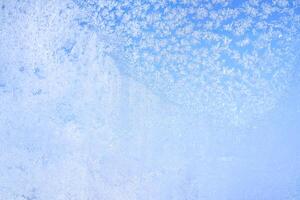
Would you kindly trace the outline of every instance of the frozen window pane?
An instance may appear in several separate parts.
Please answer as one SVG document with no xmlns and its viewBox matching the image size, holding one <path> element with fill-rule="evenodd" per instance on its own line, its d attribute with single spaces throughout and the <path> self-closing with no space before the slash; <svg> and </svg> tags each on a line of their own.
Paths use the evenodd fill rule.
<svg viewBox="0 0 300 200">
<path fill-rule="evenodd" d="M 300 136 L 300 73 L 299 69 L 300 51 L 300 2 L 296 0 L 243 0 L 153 0 L 149 1 L 113 0 L 55 0 L 51 1 L 37 0 L 1 0 L 0 6 L 0 199 L 52 200 L 120 200 L 129 199 L 196 200 L 203 199 L 207 200 L 300 199 Z"/>
</svg>

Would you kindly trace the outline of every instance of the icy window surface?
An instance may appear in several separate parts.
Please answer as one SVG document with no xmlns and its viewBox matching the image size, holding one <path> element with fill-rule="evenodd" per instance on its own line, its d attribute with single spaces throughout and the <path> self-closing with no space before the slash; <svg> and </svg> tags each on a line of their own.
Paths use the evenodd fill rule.
<svg viewBox="0 0 300 200">
<path fill-rule="evenodd" d="M 129 0 L 0 0 L 0 200 L 212 200 L 296 200 L 300 199 L 300 29 L 300 0 L 294 0 Z"/>
</svg>

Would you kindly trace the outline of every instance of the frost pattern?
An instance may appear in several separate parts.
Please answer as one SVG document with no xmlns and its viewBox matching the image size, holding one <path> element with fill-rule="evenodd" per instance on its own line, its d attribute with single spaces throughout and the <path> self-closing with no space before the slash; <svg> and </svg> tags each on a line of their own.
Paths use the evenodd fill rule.
<svg viewBox="0 0 300 200">
<path fill-rule="evenodd" d="M 300 105 L 300 74 L 294 62 L 299 62 L 299 1 L 226 1 L 222 0 L 202 1 L 133 1 L 1 0 L 0 8 L 0 200 L 154 200 L 222 200 L 299 199 L 300 168 L 299 155 Z M 292 90 L 293 94 L 285 97 L 293 99 L 280 108 L 278 102 L 290 85 L 293 77 L 298 85 Z M 254 118 L 256 114 L 266 114 L 264 123 L 258 120 L 248 126 L 239 126 L 249 118 Z M 229 127 L 218 128 L 212 119 L 230 121 Z M 271 117 L 265 113 L 276 106 Z M 214 116 L 206 119 L 206 114 Z"/>
<path fill-rule="evenodd" d="M 252 0 L 243 2 L 226 0 L 208 0 L 198 1 L 192 0 L 178 1 L 174 0 L 128 1 L 101 1 L 91 0 L 81 1 L 74 2 L 87 12 L 86 16 L 78 21 L 80 25 L 88 26 L 106 36 L 108 43 L 107 52 L 120 62 L 119 69 L 147 85 L 155 91 L 177 103 L 188 107 L 199 112 L 212 114 L 212 116 L 230 119 L 234 123 L 239 123 L 251 116 L 264 113 L 272 109 L 286 87 L 295 57 L 295 44 L 298 44 L 299 36 L 299 2 L 284 0 L 264 1 Z"/>
</svg>

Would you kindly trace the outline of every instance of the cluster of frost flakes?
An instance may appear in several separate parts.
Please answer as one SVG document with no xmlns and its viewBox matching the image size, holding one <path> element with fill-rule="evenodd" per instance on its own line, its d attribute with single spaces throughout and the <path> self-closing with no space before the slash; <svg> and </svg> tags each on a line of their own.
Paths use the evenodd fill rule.
<svg viewBox="0 0 300 200">
<path fill-rule="evenodd" d="M 237 123 L 248 115 L 262 113 L 272 108 L 283 91 L 295 58 L 293 42 L 299 39 L 299 2 L 285 0 L 263 1 L 250 0 L 241 2 L 224 0 L 200 1 L 189 0 L 183 1 L 156 0 L 148 1 L 98 1 L 94 0 L 78 1 L 74 0 L 88 15 L 79 20 L 95 30 L 101 32 L 114 42 L 109 49 L 114 49 L 110 53 L 119 61 L 121 70 L 179 104 L 212 114 L 216 117 L 228 115 Z"/>
</svg>

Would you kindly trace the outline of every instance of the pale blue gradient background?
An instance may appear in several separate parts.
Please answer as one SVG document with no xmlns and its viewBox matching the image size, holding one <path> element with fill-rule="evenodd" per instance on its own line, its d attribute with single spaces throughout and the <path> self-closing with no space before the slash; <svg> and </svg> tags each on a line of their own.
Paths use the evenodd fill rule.
<svg viewBox="0 0 300 200">
<path fill-rule="evenodd" d="M 168 2 L 154 12 L 157 1 L 92 1 L 0 0 L 0 200 L 202 200 L 300 200 L 300 81 L 299 52 L 300 1 L 248 1 L 196 1 L 186 5 L 181 2 Z M 251 18 L 253 24 L 265 21 L 271 27 L 253 32 L 257 27 L 246 29 L 243 35 L 224 31 L 224 27 L 214 24 L 212 28 L 202 29 L 206 22 L 217 22 L 212 13 L 221 13 L 220 9 L 239 9 L 237 18 L 220 20 L 220 24 L 232 23 L 249 18 L 241 8 L 249 4 L 263 14 L 262 8 L 268 5 L 278 10 L 267 18 L 263 15 Z M 188 31 L 179 37 L 176 31 L 189 25 L 198 30 L 228 37 L 234 42 L 219 52 L 214 48 L 227 46 L 221 38 L 214 41 L 204 39 L 198 44 L 193 44 L 195 32 Z M 242 60 L 242 56 L 249 56 L 258 46 L 258 64 L 249 64 L 249 69 L 245 68 L 247 59 Z M 193 19 L 193 8 L 207 8 L 209 14 L 202 19 Z M 167 14 L 178 7 L 177 16 L 186 10 L 191 14 L 176 21 L 174 16 L 167 22 Z M 130 16 L 128 21 L 122 21 L 125 16 L 113 18 L 115 11 L 122 7 Z M 147 15 L 136 13 L 143 4 L 150 5 Z M 227 53 L 232 50 L 240 53 L 241 57 L 235 60 Z M 237 43 L 245 38 L 249 38 L 249 45 L 239 47 Z M 154 21 L 145 17 L 155 12 Z M 169 24 L 172 31 L 167 30 L 164 23 Z M 266 34 L 266 38 L 256 39 Z M 193 49 L 198 54 L 192 55 Z"/>
</svg>

